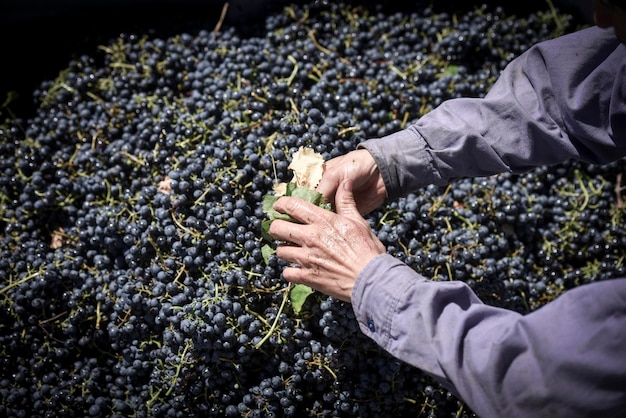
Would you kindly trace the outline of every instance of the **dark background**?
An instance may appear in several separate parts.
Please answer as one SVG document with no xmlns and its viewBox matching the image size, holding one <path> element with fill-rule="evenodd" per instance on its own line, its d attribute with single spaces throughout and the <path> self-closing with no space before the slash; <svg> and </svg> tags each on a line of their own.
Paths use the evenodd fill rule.
<svg viewBox="0 0 626 418">
<path fill-rule="evenodd" d="M 9 108 L 18 115 L 29 115 L 32 111 L 32 93 L 42 81 L 56 78 L 60 70 L 65 69 L 71 58 L 82 53 L 93 54 L 94 48 L 125 32 L 142 33 L 149 28 L 164 34 L 196 20 L 212 30 L 219 21 L 225 1 L 211 0 L 126 0 L 12 0 L 0 0 L 0 106 L 9 96 L 13 99 Z M 243 27 L 261 22 L 267 14 L 281 9 L 289 0 L 230 0 L 224 24 L 233 24 Z M 579 19 L 590 22 L 592 0 L 552 0 L 561 11 L 573 13 Z M 508 8 L 517 7 L 546 9 L 547 0 L 529 0 L 513 5 L 508 2 L 484 1 L 460 1 L 459 4 L 465 6 L 482 3 L 502 4 Z M 385 4 L 406 7 L 418 7 L 419 1 L 411 3 L 389 1 Z"/>
<path fill-rule="evenodd" d="M 32 93 L 42 81 L 56 78 L 60 70 L 65 69 L 71 58 L 82 53 L 92 54 L 98 45 L 106 44 L 121 33 L 142 33 L 150 29 L 165 34 L 193 21 L 198 21 L 212 30 L 219 21 L 225 1 L 209 0 L 152 1 L 148 0 L 85 0 L 81 2 L 68 0 L 0 0 L 0 105 L 5 102 L 10 93 L 12 98 L 11 109 L 21 115 L 32 110 Z M 224 24 L 247 25 L 283 5 L 281 1 L 254 1 L 230 0 Z"/>
</svg>

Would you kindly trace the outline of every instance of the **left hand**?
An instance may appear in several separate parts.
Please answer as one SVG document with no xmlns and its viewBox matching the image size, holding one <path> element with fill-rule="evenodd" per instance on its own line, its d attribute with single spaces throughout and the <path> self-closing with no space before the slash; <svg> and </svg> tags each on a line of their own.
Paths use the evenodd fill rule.
<svg viewBox="0 0 626 418">
<path fill-rule="evenodd" d="M 385 246 L 381 243 L 372 231 L 368 222 L 362 217 L 357 208 L 352 191 L 352 180 L 344 180 L 338 188 L 335 198 L 335 213 L 298 198 L 283 196 L 274 203 L 274 210 L 290 215 L 301 223 L 296 223 L 278 219 L 272 222 L 269 232 L 275 239 L 291 243 L 279 245 L 276 253 L 278 257 L 295 264 L 283 270 L 283 277 L 290 282 L 304 284 L 316 290 L 344 301 L 350 302 L 352 290 L 357 277 L 369 261 L 377 256 L 386 252 Z"/>
</svg>

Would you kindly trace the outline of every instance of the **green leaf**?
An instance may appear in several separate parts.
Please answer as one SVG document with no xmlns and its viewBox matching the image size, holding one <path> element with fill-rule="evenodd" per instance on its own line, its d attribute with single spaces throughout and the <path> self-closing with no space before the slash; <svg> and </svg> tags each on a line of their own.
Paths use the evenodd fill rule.
<svg viewBox="0 0 626 418">
<path fill-rule="evenodd" d="M 268 213 L 272 211 L 273 211 L 273 204 L 277 201 L 280 196 L 273 194 L 268 194 L 263 196 L 262 207 L 264 212 Z"/>
<path fill-rule="evenodd" d="M 274 242 L 274 240 L 269 233 L 269 228 L 272 221 L 276 219 L 286 220 L 292 222 L 297 222 L 294 218 L 289 215 L 278 212 L 273 207 L 274 204 L 281 196 L 273 194 L 268 194 L 263 197 L 262 204 L 263 211 L 266 213 L 267 219 L 262 222 L 262 234 L 264 239 L 269 242 Z M 286 196 L 291 196 L 300 198 L 317 206 L 323 207 L 330 210 L 330 205 L 323 203 L 324 199 L 323 195 L 316 191 L 312 190 L 305 186 L 298 186 L 294 183 L 289 182 L 286 187 Z"/>
<path fill-rule="evenodd" d="M 449 65 L 445 70 L 442 75 L 442 76 L 449 75 L 454 75 L 458 74 L 459 71 L 458 66 L 454 65 Z"/>
<path fill-rule="evenodd" d="M 305 302 L 308 296 L 313 293 L 313 289 L 308 286 L 301 284 L 295 284 L 292 288 L 290 292 L 290 297 L 293 309 L 296 314 L 300 313 Z"/>
<path fill-rule="evenodd" d="M 268 194 L 263 197 L 262 206 L 264 211 L 270 220 L 278 219 L 282 219 L 290 221 L 294 221 L 289 215 L 281 213 L 273 209 L 273 205 L 280 196 Z"/>
<path fill-rule="evenodd" d="M 273 237 L 269 234 L 269 230 L 271 223 L 274 220 L 270 219 L 264 219 L 261 224 L 261 228 L 262 238 L 266 241 L 273 243 L 275 241 Z"/>
<path fill-rule="evenodd" d="M 300 198 L 317 206 L 323 203 L 323 195 L 316 191 L 304 186 L 299 186 L 291 191 L 291 196 Z"/>
<path fill-rule="evenodd" d="M 271 255 L 275 253 L 276 251 L 273 247 L 268 244 L 266 244 L 262 246 L 261 250 L 263 259 L 264 259 L 266 266 L 269 262 L 269 259 Z"/>
</svg>

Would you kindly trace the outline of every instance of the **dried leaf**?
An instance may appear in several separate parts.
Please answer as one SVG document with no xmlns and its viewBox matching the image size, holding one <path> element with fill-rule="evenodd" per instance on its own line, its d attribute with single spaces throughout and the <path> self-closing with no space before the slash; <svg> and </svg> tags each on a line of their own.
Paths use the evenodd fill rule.
<svg viewBox="0 0 626 418">
<path fill-rule="evenodd" d="M 62 247 L 65 241 L 64 237 L 65 233 L 63 228 L 59 227 L 59 228 L 51 233 L 51 241 L 50 246 L 52 249 L 56 249 Z"/>
<path fill-rule="evenodd" d="M 283 196 L 287 193 L 286 192 L 287 183 L 283 182 L 278 183 L 274 184 L 273 189 L 275 195 L 278 196 Z"/>
<path fill-rule="evenodd" d="M 158 189 L 161 192 L 168 195 L 172 192 L 171 183 L 171 179 L 169 176 L 165 176 L 165 178 L 159 182 Z"/>
<path fill-rule="evenodd" d="M 306 186 L 311 189 L 315 189 L 321 180 L 324 168 L 324 163 L 323 156 L 312 149 L 307 147 L 300 147 L 293 155 L 292 161 L 289 165 L 288 168 L 292 170 L 294 174 L 293 181 L 300 186 Z"/>
</svg>

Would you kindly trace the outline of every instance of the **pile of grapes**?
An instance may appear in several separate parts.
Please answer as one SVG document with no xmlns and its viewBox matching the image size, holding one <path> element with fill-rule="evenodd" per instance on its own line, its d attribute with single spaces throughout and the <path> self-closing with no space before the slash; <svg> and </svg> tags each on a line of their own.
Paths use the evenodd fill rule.
<svg viewBox="0 0 626 418">
<path fill-rule="evenodd" d="M 314 1 L 297 3 L 264 17 L 257 27 L 192 25 L 173 34 L 125 33 L 87 54 L 74 57 L 55 79 L 45 81 L 32 93 L 37 110 L 26 118 L 3 109 L 0 131 L 0 415 L 11 417 L 384 417 L 474 417 L 469 407 L 420 371 L 392 358 L 360 333 L 350 305 L 314 292 L 296 312 L 277 257 L 263 258 L 261 224 L 266 217 L 261 202 L 275 183 L 290 180 L 289 158 L 300 147 L 310 147 L 327 158 L 347 153 L 363 140 L 398 131 L 449 97 L 484 95 L 506 64 L 534 43 L 577 29 L 574 18 L 550 7 L 514 14 L 487 4 L 452 10 L 420 3 L 408 11 L 360 3 Z M 461 280 L 470 284 L 485 302 L 526 313 L 537 309 L 571 287 L 624 274 L 626 247 L 622 185 L 623 160 L 600 168 L 575 162 L 539 168 L 525 174 L 461 180 L 447 187 L 429 187 L 380 208 L 367 217 L 388 251 L 433 280 Z"/>
</svg>

